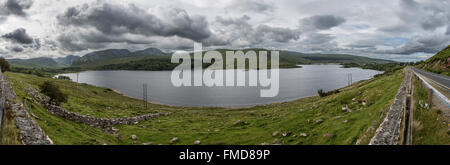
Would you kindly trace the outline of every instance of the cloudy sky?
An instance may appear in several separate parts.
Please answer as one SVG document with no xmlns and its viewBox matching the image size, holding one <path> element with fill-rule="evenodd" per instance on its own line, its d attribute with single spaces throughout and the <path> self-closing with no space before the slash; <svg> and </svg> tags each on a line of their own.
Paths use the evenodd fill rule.
<svg viewBox="0 0 450 165">
<path fill-rule="evenodd" d="M 10 58 L 59 57 L 70 55 L 82 55 L 91 51 L 111 48 L 136 50 L 153 47 L 168 51 L 193 49 L 193 42 L 203 43 L 205 49 L 226 48 L 247 48 L 251 47 L 321 53 L 342 53 L 402 61 L 413 61 L 425 59 L 450 44 L 450 0 L 271 0 L 132 0 L 126 1 L 112 0 L 0 0 L 0 56 Z"/>
</svg>

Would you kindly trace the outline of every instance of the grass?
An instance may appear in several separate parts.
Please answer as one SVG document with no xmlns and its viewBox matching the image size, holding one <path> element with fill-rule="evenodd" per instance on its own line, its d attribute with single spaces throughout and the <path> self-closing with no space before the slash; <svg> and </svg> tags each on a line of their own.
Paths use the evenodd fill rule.
<svg viewBox="0 0 450 165">
<path fill-rule="evenodd" d="M 5 111 L 6 114 L 4 114 L 0 130 L 0 145 L 20 145 L 22 144 L 20 140 L 20 130 L 16 127 L 15 123 L 14 118 L 12 115 L 12 113 L 10 107 L 5 107 L 6 110 Z"/>
<path fill-rule="evenodd" d="M 112 134 L 104 133 L 99 129 L 65 120 L 49 113 L 39 105 L 31 104 L 30 111 L 40 119 L 36 119 L 50 138 L 57 144 L 139 144 L 151 142 L 151 144 L 171 144 L 169 140 L 177 136 L 180 140 L 175 144 L 192 144 L 196 140 L 200 140 L 202 144 L 254 144 L 258 145 L 264 142 L 271 143 L 276 139 L 280 140 L 282 144 L 296 145 L 301 144 L 354 144 L 362 137 L 371 137 L 371 132 L 366 131 L 374 123 L 381 123 L 380 116 L 391 103 L 403 79 L 403 75 L 400 71 L 395 74 L 361 82 L 345 89 L 341 89 L 341 93 L 321 98 L 317 96 L 300 99 L 295 101 L 265 105 L 248 108 L 229 109 L 225 108 L 198 108 L 174 107 L 155 104 L 150 104 L 149 110 L 143 110 L 142 101 L 126 97 L 104 88 L 96 87 L 85 84 L 81 85 L 65 80 L 58 80 L 17 73 L 6 73 L 7 78 L 12 84 L 19 98 L 25 98 L 30 97 L 23 91 L 28 86 L 36 87 L 47 80 L 53 81 L 62 87 L 63 92 L 69 95 L 69 102 L 63 105 L 67 110 L 99 117 L 115 117 L 132 116 L 154 112 L 172 112 L 171 115 L 143 122 L 136 125 L 119 125 L 115 126 L 122 138 L 118 139 Z M 347 105 L 353 112 L 341 112 L 342 105 Z M 351 100 L 354 98 L 367 101 L 366 106 Z M 130 135 L 137 135 L 138 139 L 133 141 Z M 300 137 L 300 133 L 306 133 L 307 137 Z M 271 136 L 275 131 L 281 132 L 277 135 Z M 288 136 L 282 136 L 282 132 L 288 132 Z M 324 137 L 325 133 L 332 136 Z M 367 144 L 366 140 L 360 144 Z"/>
<path fill-rule="evenodd" d="M 450 139 L 449 132 L 445 123 L 441 114 L 440 116 L 440 110 L 425 105 L 428 101 L 428 93 L 426 88 L 419 79 L 415 78 L 414 85 L 414 98 L 415 102 L 413 116 L 413 122 L 412 126 L 413 144 L 418 145 L 425 145 L 450 144 Z"/>
</svg>

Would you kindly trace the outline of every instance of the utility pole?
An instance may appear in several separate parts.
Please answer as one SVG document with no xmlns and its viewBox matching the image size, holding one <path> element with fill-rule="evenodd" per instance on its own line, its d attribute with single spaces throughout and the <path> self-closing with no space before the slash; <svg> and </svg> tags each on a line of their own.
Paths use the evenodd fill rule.
<svg viewBox="0 0 450 165">
<path fill-rule="evenodd" d="M 147 89 L 147 85 L 145 82 L 143 85 L 143 94 L 144 108 L 147 109 L 148 107 L 148 100 Z"/>
</svg>

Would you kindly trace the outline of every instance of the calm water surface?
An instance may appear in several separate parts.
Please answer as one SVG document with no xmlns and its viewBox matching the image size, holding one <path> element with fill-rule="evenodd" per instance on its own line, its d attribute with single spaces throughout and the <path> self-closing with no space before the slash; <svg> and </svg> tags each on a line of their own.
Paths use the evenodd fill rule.
<svg viewBox="0 0 450 165">
<path fill-rule="evenodd" d="M 143 83 L 148 84 L 148 100 L 151 101 L 169 105 L 202 107 L 200 106 L 227 107 L 241 107 L 279 102 L 288 101 L 300 98 L 317 95 L 317 89 L 322 89 L 326 91 L 341 88 L 347 86 L 348 82 L 347 74 L 352 74 L 353 82 L 369 79 L 382 72 L 357 68 L 341 68 L 341 65 L 304 65 L 303 68 L 289 69 L 280 69 L 280 85 L 278 97 L 264 98 L 260 97 L 260 89 L 267 89 L 267 87 L 189 87 L 174 87 L 171 82 L 171 71 L 92 71 L 80 72 L 78 78 L 78 82 L 113 89 L 133 98 L 142 99 L 143 95 Z M 70 77 L 73 81 L 77 81 L 77 73 L 61 74 Z"/>
</svg>

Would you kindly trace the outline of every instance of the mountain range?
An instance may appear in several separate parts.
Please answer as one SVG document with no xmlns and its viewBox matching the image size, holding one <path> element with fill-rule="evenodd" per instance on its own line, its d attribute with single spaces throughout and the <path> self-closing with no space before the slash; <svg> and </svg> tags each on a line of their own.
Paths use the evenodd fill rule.
<svg viewBox="0 0 450 165">
<path fill-rule="evenodd" d="M 171 70 L 179 64 L 171 64 L 171 53 L 166 53 L 156 48 L 149 48 L 147 49 L 132 52 L 126 49 L 110 49 L 91 52 L 80 57 L 79 56 L 69 55 L 68 56 L 54 59 L 44 57 L 28 59 L 7 59 L 13 67 L 30 68 L 55 68 L 74 67 L 86 70 L 114 70 L 118 69 L 123 70 Z M 299 64 L 328 63 L 355 63 L 359 64 L 378 63 L 392 63 L 393 61 L 343 54 L 312 54 L 289 51 L 280 51 L 280 68 L 290 68 L 295 67 Z M 226 51 L 236 51 L 229 49 L 216 49 L 223 54 Z M 244 49 L 241 51 L 245 52 L 251 50 L 259 51 L 264 49 Z"/>
</svg>

